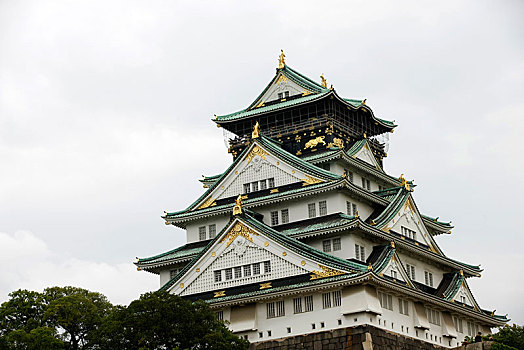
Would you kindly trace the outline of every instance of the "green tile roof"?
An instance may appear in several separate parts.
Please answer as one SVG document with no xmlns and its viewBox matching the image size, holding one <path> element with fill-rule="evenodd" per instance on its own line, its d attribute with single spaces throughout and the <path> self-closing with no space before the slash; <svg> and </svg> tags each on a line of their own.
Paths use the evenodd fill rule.
<svg viewBox="0 0 524 350">
<path fill-rule="evenodd" d="M 276 228 L 280 233 L 289 236 L 293 236 L 298 234 L 302 234 L 316 231 L 321 230 L 330 229 L 342 226 L 348 224 L 356 222 L 357 220 L 354 216 L 344 215 L 346 214 L 338 213 L 340 214 L 332 215 L 325 220 L 322 220 L 314 223 L 308 224 L 307 223 L 308 220 L 304 220 L 304 224 L 298 223 L 294 223 L 293 227 L 288 228 L 280 230 Z"/>
<path fill-rule="evenodd" d="M 181 259 L 179 258 L 189 257 L 198 253 L 206 247 L 204 246 L 196 246 L 193 244 L 187 244 L 180 247 L 174 249 L 151 257 L 143 258 L 138 258 L 137 264 L 143 264 L 145 263 L 150 264 L 163 262 L 175 259 Z"/>
</svg>

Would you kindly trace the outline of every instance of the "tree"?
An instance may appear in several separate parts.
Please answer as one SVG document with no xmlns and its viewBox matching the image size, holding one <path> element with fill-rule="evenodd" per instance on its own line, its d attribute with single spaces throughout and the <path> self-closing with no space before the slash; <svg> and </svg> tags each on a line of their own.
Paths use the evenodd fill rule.
<svg viewBox="0 0 524 350">
<path fill-rule="evenodd" d="M 190 349 L 194 348 L 203 349 L 247 349 L 249 345 L 247 341 L 239 338 L 231 333 L 223 323 L 217 319 L 215 314 L 204 302 L 200 301 L 193 303 L 185 300 L 180 297 L 163 292 L 155 292 L 142 295 L 138 300 L 133 301 L 122 315 L 126 318 L 123 320 L 124 332 L 128 348 L 133 349 Z"/>
<path fill-rule="evenodd" d="M 497 342 L 517 349 L 524 349 L 524 326 L 521 326 L 514 324 L 511 326 L 507 325 L 503 327 L 499 328 L 499 330 L 496 334 L 492 335 L 493 339 Z"/>
</svg>

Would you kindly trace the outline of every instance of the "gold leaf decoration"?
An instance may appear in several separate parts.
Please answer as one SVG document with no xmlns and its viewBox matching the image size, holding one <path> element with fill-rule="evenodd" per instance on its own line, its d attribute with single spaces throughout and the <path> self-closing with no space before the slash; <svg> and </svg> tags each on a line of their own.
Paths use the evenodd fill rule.
<svg viewBox="0 0 524 350">
<path fill-rule="evenodd" d="M 261 291 L 263 289 L 272 288 L 271 283 L 273 282 L 268 282 L 266 283 L 262 283 L 261 282 L 260 287 Z"/>
<path fill-rule="evenodd" d="M 326 145 L 326 143 L 324 140 L 325 136 L 320 136 L 316 138 L 308 141 L 305 145 L 305 149 L 312 148 L 316 147 L 319 143 L 320 144 Z"/>
<path fill-rule="evenodd" d="M 344 141 L 342 139 L 338 138 L 334 138 L 333 141 L 334 146 L 338 147 L 339 148 L 344 148 Z"/>
<path fill-rule="evenodd" d="M 311 275 L 310 280 L 312 280 L 329 277 L 345 274 L 346 273 L 338 270 L 337 270 L 318 264 L 318 265 L 321 270 L 322 271 L 313 270 Z"/>
<path fill-rule="evenodd" d="M 303 186 L 311 185 L 316 184 L 324 182 L 323 181 L 312 177 L 308 175 L 306 175 L 306 179 L 301 179 L 303 182 Z"/>
<path fill-rule="evenodd" d="M 214 292 L 214 298 L 221 297 L 225 296 L 225 290 L 220 291 Z"/>
<path fill-rule="evenodd" d="M 213 205 L 217 205 L 215 203 L 215 199 L 214 199 L 211 197 L 209 197 L 204 203 L 197 208 L 198 209 L 204 209 L 209 207 Z"/>
<path fill-rule="evenodd" d="M 248 165 L 255 156 L 259 156 L 265 160 L 266 160 L 266 158 L 265 156 L 269 154 L 258 146 L 254 146 L 254 147 L 248 155 L 247 155 L 246 159 L 248 160 Z"/>
<path fill-rule="evenodd" d="M 226 247 L 228 247 L 238 236 L 242 236 L 243 237 L 251 242 L 253 242 L 252 235 L 259 235 L 258 233 L 239 222 L 237 222 L 224 236 L 220 241 L 220 243 L 221 243 L 227 240 Z"/>
</svg>

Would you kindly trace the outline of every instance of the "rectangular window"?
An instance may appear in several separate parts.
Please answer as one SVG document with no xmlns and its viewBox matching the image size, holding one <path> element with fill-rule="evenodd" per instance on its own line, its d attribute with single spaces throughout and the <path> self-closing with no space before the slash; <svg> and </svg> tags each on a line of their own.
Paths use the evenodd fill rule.
<svg viewBox="0 0 524 350">
<path fill-rule="evenodd" d="M 349 169 L 344 169 L 346 174 L 346 178 L 350 181 L 349 182 L 353 183 L 353 179 L 354 179 L 353 173 L 348 170 Z"/>
<path fill-rule="evenodd" d="M 260 184 L 259 188 L 260 186 L 260 190 L 264 190 L 267 189 L 267 185 L 266 180 L 262 180 L 258 183 Z"/>
<path fill-rule="evenodd" d="M 227 280 L 231 280 L 233 277 L 232 268 L 226 268 L 225 271 L 225 279 Z"/>
<path fill-rule="evenodd" d="M 294 312 L 295 314 L 304 312 L 303 311 L 302 306 L 302 299 L 300 298 L 294 298 L 293 301 L 294 308 Z"/>
<path fill-rule="evenodd" d="M 208 228 L 209 230 L 209 238 L 211 239 L 215 237 L 216 235 L 216 224 L 211 224 L 211 226 L 210 224 Z"/>
<path fill-rule="evenodd" d="M 348 201 L 346 201 L 346 207 L 347 215 L 353 215 L 352 212 L 352 203 Z"/>
<path fill-rule="evenodd" d="M 289 97 L 289 91 L 285 91 L 284 93 L 284 97 L 286 98 Z"/>
<path fill-rule="evenodd" d="M 263 262 L 264 266 L 264 273 L 270 273 L 271 271 L 271 266 L 270 261 L 265 261 Z"/>
<path fill-rule="evenodd" d="M 366 186 L 366 180 L 363 176 L 361 179 L 362 188 L 364 188 L 365 190 Z"/>
<path fill-rule="evenodd" d="M 251 265 L 244 265 L 243 268 L 243 273 L 244 277 L 248 277 L 251 276 Z"/>
<path fill-rule="evenodd" d="M 404 315 L 409 315 L 409 311 L 408 306 L 409 308 L 409 303 L 407 300 L 401 299 L 399 297 L 399 312 Z"/>
<path fill-rule="evenodd" d="M 415 280 L 415 267 L 409 264 L 406 264 L 406 269 L 409 277 L 413 280 Z"/>
<path fill-rule="evenodd" d="M 220 270 L 216 270 L 218 271 L 214 271 L 214 281 L 217 282 L 221 282 L 222 280 L 222 271 Z"/>
<path fill-rule="evenodd" d="M 275 302 L 270 302 L 266 304 L 267 318 L 272 318 L 276 317 L 275 314 Z"/>
<path fill-rule="evenodd" d="M 249 183 L 245 184 L 243 184 L 243 189 L 245 194 L 248 193 L 250 193 L 250 187 L 251 187 Z"/>
<path fill-rule="evenodd" d="M 341 250 L 341 239 L 337 237 L 338 238 L 333 238 L 332 243 L 332 245 L 333 251 L 337 251 Z"/>
<path fill-rule="evenodd" d="M 308 312 L 313 311 L 313 296 L 311 295 L 304 297 L 305 307 L 305 312 Z"/>
<path fill-rule="evenodd" d="M 330 308 L 332 307 L 331 298 L 331 293 L 324 293 L 322 294 L 323 308 L 325 309 Z"/>
<path fill-rule="evenodd" d="M 234 270 L 234 275 L 235 279 L 238 279 L 242 277 L 242 271 L 241 267 L 235 267 Z"/>
<path fill-rule="evenodd" d="M 258 181 L 253 182 L 251 184 L 252 192 L 254 192 L 258 191 Z"/>
<path fill-rule="evenodd" d="M 358 260 L 365 262 L 366 258 L 365 253 L 365 249 L 364 247 L 357 244 L 355 244 L 355 258 Z"/>
<path fill-rule="evenodd" d="M 402 226 L 401 227 L 401 231 L 402 235 L 406 237 L 411 239 L 416 240 L 416 232 L 406 227 Z"/>
<path fill-rule="evenodd" d="M 431 287 L 433 287 L 433 274 L 430 272 L 426 271 L 424 272 L 425 276 L 425 284 Z"/>
<path fill-rule="evenodd" d="M 371 186 L 370 185 L 370 180 L 366 179 L 366 183 L 367 187 L 366 185 L 367 190 L 370 190 Z"/>
<path fill-rule="evenodd" d="M 267 180 L 268 184 L 268 188 L 272 188 L 275 187 L 275 183 L 274 178 L 270 178 Z"/>
<path fill-rule="evenodd" d="M 327 202 L 325 201 L 320 201 L 319 204 L 319 214 L 320 216 L 324 216 L 327 215 Z"/>
<path fill-rule="evenodd" d="M 253 275 L 259 275 L 260 273 L 260 263 L 255 263 L 251 266 L 253 266 Z"/>
<path fill-rule="evenodd" d="M 282 99 L 283 97 L 283 93 L 278 93 L 278 99 Z"/>
<path fill-rule="evenodd" d="M 397 271 L 393 270 L 391 270 L 391 277 L 397 279 Z"/>
<path fill-rule="evenodd" d="M 173 279 L 180 270 L 181 269 L 172 269 L 174 270 L 170 270 L 170 279 Z"/>
<path fill-rule="evenodd" d="M 285 316 L 285 305 L 283 300 L 281 301 L 277 301 L 276 304 L 276 317 L 280 317 Z"/>
<path fill-rule="evenodd" d="M 356 204 L 352 204 L 352 215 L 355 216 L 358 214 L 357 206 Z"/>
<path fill-rule="evenodd" d="M 273 211 L 270 213 L 271 221 L 271 225 L 274 226 L 279 224 L 278 211 Z"/>
<path fill-rule="evenodd" d="M 440 316 L 440 312 L 436 310 L 430 308 L 426 308 L 427 317 L 429 322 L 436 325 L 441 325 Z"/>
<path fill-rule="evenodd" d="M 336 307 L 341 306 L 341 292 L 339 289 L 338 291 L 334 291 L 332 294 L 333 298 L 333 306 Z"/>
<path fill-rule="evenodd" d="M 460 333 L 463 333 L 463 323 L 462 319 L 459 318 L 454 316 L 453 319 L 453 320 L 455 327 L 456 331 Z"/>
<path fill-rule="evenodd" d="M 281 212 L 281 216 L 282 224 L 284 224 L 289 222 L 289 210 L 287 209 L 282 209 Z"/>
<path fill-rule="evenodd" d="M 217 311 L 216 314 L 218 320 L 223 321 L 223 311 Z"/>
<path fill-rule="evenodd" d="M 323 251 L 326 252 L 331 252 L 331 240 L 324 240 L 322 243 Z"/>
<path fill-rule="evenodd" d="M 312 203 L 308 204 L 308 210 L 309 218 L 313 218 L 316 217 L 316 205 L 315 203 Z"/>
<path fill-rule="evenodd" d="M 381 307 L 389 310 L 393 310 L 393 306 L 392 295 L 386 293 L 380 292 L 378 292 L 379 302 L 380 300 Z"/>
<path fill-rule="evenodd" d="M 206 227 L 204 226 L 200 227 L 199 228 L 199 240 L 201 241 L 206 240 Z"/>
</svg>

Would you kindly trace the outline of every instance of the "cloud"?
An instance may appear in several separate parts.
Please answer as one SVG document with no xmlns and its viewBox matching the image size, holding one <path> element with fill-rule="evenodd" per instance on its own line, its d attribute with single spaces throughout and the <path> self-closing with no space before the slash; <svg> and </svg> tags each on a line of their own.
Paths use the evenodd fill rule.
<svg viewBox="0 0 524 350">
<path fill-rule="evenodd" d="M 0 231 L 0 264 L 5 267 L 0 275 L 0 303 L 8 299 L 8 293 L 18 289 L 26 289 L 40 291 L 47 287 L 56 286 L 75 286 L 102 293 L 108 297 L 111 302 L 118 304 L 127 304 L 144 293 L 158 288 L 158 276 L 142 272 L 137 272 L 133 264 L 129 263 L 110 264 L 102 262 L 82 260 L 70 257 L 59 250 L 50 249 L 44 241 L 29 231 L 18 231 L 11 235 Z"/>
</svg>

